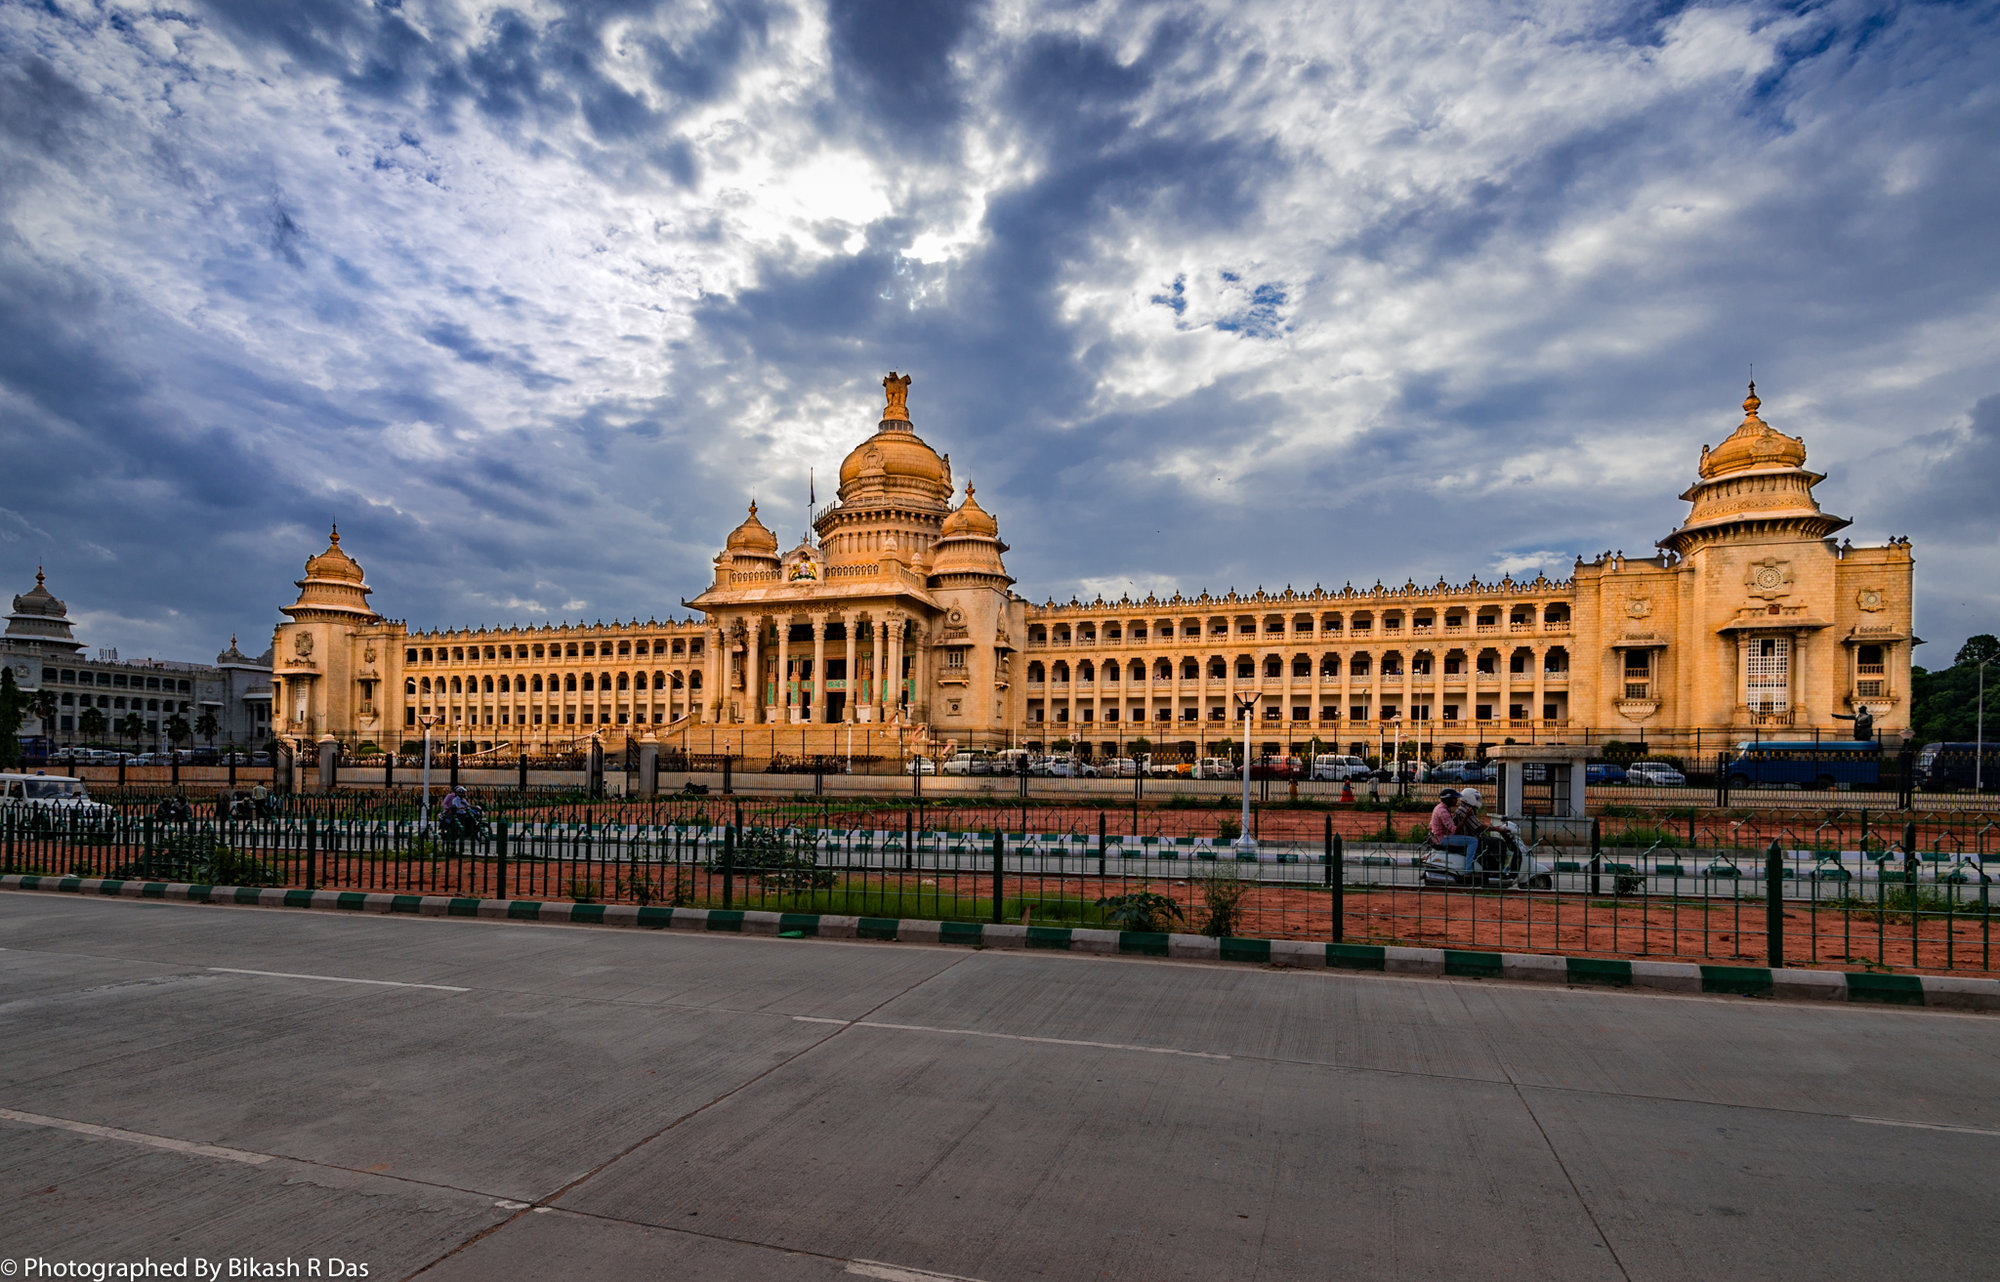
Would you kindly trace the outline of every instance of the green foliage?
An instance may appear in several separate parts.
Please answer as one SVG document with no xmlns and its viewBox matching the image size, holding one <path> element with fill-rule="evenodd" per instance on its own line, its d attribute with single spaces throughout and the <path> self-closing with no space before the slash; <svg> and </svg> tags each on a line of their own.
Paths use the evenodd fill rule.
<svg viewBox="0 0 2000 1282">
<path fill-rule="evenodd" d="M 83 709 L 79 717 L 79 730 L 86 739 L 96 740 L 104 736 L 108 729 L 108 720 L 103 710 L 93 707 Z"/>
<path fill-rule="evenodd" d="M 222 843 L 212 831 L 202 831 L 169 834 L 153 853 L 116 867 L 109 875 L 115 879 L 166 881 L 209 885 L 272 886 L 282 884 L 275 867 Z"/>
<path fill-rule="evenodd" d="M 832 887 L 837 879 L 834 869 L 819 867 L 812 839 L 799 829 L 745 827 L 739 834 L 734 853 L 734 869 L 740 875 L 760 878 L 767 889 L 774 891 L 824 889 Z"/>
<path fill-rule="evenodd" d="M 1182 907 L 1170 897 L 1148 890 L 1101 898 L 1095 902 L 1105 911 L 1105 923 L 1122 931 L 1165 932 L 1171 923 L 1185 921 Z"/>
<path fill-rule="evenodd" d="M 175 714 L 163 720 L 162 727 L 172 745 L 179 745 L 191 737 L 192 729 L 187 719 L 179 714 Z"/>
<path fill-rule="evenodd" d="M 1920 667 L 1911 669 L 1913 742 L 1919 746 L 1932 742 L 1972 742 L 1975 738 L 1978 720 L 1979 662 L 2000 653 L 2000 639 L 1988 633 L 1971 637 L 1960 649 L 1952 667 L 1935 672 Z M 1986 715 L 1989 736 L 2000 712 L 2000 668 L 1988 668 L 1985 697 Z"/>
<path fill-rule="evenodd" d="M 578 903 L 585 904 L 593 903 L 602 897 L 602 883 L 596 880 L 573 877 L 568 882 L 567 890 L 569 898 Z"/>
<path fill-rule="evenodd" d="M 212 746 L 215 738 L 220 732 L 220 724 L 213 711 L 206 708 L 194 722 L 194 731 Z"/>
<path fill-rule="evenodd" d="M 1242 917 L 1242 902 L 1253 887 L 1224 866 L 1195 875 L 1192 880 L 1203 901 L 1203 913 L 1198 928 L 1203 935 L 1220 938 L 1238 934 Z"/>
<path fill-rule="evenodd" d="M 0 665 L 0 766 L 12 767 L 21 758 L 20 732 L 28 710 L 28 700 L 16 683 L 11 666 Z"/>
<path fill-rule="evenodd" d="M 1667 849 L 1678 848 L 1685 844 L 1685 835 L 1657 827 L 1634 825 L 1604 837 L 1605 845 L 1644 848 L 1656 846 Z"/>
<path fill-rule="evenodd" d="M 650 869 L 636 869 L 631 876 L 620 880 L 617 885 L 620 898 L 629 898 L 643 908 L 657 903 L 672 907 L 690 906 L 693 901 L 693 879 L 691 870 L 677 869 L 662 869 L 662 876 L 655 876 Z"/>
<path fill-rule="evenodd" d="M 1217 820 L 1217 829 L 1219 839 L 1230 842 L 1234 842 L 1242 836 L 1242 829 L 1240 820 L 1233 817 L 1224 817 Z"/>
<path fill-rule="evenodd" d="M 1142 736 L 1131 741 L 1130 748 L 1133 757 L 1142 756 L 1151 752 L 1153 747 L 1152 742 L 1147 737 Z"/>
<path fill-rule="evenodd" d="M 117 730 L 120 737 L 130 741 L 136 750 L 142 740 L 145 730 L 143 718 L 136 712 L 129 712 L 117 722 Z"/>
</svg>

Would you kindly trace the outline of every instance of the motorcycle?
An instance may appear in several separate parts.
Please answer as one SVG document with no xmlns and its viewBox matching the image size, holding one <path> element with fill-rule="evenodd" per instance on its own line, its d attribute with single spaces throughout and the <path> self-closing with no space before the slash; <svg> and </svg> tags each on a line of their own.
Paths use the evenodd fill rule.
<svg viewBox="0 0 2000 1282">
<path fill-rule="evenodd" d="M 1481 833 L 1478 851 L 1463 867 L 1456 862 L 1462 857 L 1458 851 L 1434 848 L 1428 851 L 1422 863 L 1424 882 L 1429 885 L 1470 886 L 1541 890 L 1553 889 L 1553 868 L 1548 863 L 1533 856 L 1515 824 L 1507 820 L 1489 824 Z"/>
<path fill-rule="evenodd" d="M 446 841 L 480 841 L 486 836 L 482 812 L 479 808 L 469 806 L 445 812 L 440 823 L 440 834 Z"/>
<path fill-rule="evenodd" d="M 709 787 L 704 784 L 688 780 L 680 791 L 681 795 L 694 796 L 705 796 L 709 794 Z"/>
</svg>

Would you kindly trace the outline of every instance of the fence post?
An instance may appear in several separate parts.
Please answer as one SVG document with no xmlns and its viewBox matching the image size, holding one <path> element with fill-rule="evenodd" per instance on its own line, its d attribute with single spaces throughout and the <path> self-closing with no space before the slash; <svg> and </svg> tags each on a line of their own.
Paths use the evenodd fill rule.
<svg viewBox="0 0 2000 1282">
<path fill-rule="evenodd" d="M 1783 856 L 1779 841 L 1773 838 L 1767 850 L 1765 872 L 1768 964 L 1773 970 L 1785 966 L 1784 941 L 1783 876 Z"/>
<path fill-rule="evenodd" d="M 724 829 L 722 860 L 723 888 L 723 909 L 731 909 L 733 902 L 733 881 L 735 845 L 737 826 L 733 824 Z"/>
<path fill-rule="evenodd" d="M 155 854 L 153 830 L 153 818 L 151 814 L 147 814 L 142 821 L 142 833 L 144 856 L 149 866 Z"/>
<path fill-rule="evenodd" d="M 1590 859 L 1589 863 L 1590 877 L 1590 894 L 1595 897 L 1601 893 L 1602 850 L 1601 839 L 1601 820 L 1594 817 L 1591 821 L 1590 836 Z"/>
<path fill-rule="evenodd" d="M 4 868 L 0 868 L 0 875 L 12 875 L 15 870 L 15 812 L 9 808 L 4 815 L 5 833 L 5 843 Z"/>
<path fill-rule="evenodd" d="M 525 743 L 517 757 L 517 790 L 523 792 L 527 791 L 528 783 L 528 761 Z"/>
<path fill-rule="evenodd" d="M 913 812 L 910 808 L 906 808 L 906 821 L 904 849 L 904 866 L 906 870 L 913 867 L 914 829 Z"/>
<path fill-rule="evenodd" d="M 449 755 L 449 786 L 454 789 L 459 785 L 459 755 L 455 749 Z"/>
<path fill-rule="evenodd" d="M 393 749 L 385 751 L 382 755 L 384 772 L 383 777 L 383 788 L 386 793 L 393 787 L 396 753 Z"/>
<path fill-rule="evenodd" d="M 1333 834 L 1331 841 L 1329 868 L 1333 925 L 1332 934 L 1334 943 L 1344 942 L 1344 841 L 1341 834 Z"/>
<path fill-rule="evenodd" d="M 725 753 L 722 759 L 722 791 L 725 796 L 733 794 L 732 777 L 732 756 Z"/>
<path fill-rule="evenodd" d="M 1325 885 L 1329 887 L 1334 885 L 1333 867 L 1334 837 L 1331 812 L 1324 817 L 1324 868 L 1323 873 Z"/>
<path fill-rule="evenodd" d="M 310 816 L 308 820 L 307 837 L 307 890 L 312 891 L 317 889 L 318 821 L 316 816 Z"/>
<path fill-rule="evenodd" d="M 1715 766 L 1716 794 L 1716 806 L 1726 808 L 1729 802 L 1727 769 L 1729 762 L 1728 754 L 1726 752 L 1717 754 Z"/>
<path fill-rule="evenodd" d="M 494 827 L 496 866 L 497 898 L 504 900 L 509 897 L 508 888 L 507 857 L 508 836 L 507 823 L 504 817 L 496 819 Z"/>
<path fill-rule="evenodd" d="M 1102 879 L 1106 874 L 1106 816 L 1104 811 L 1100 809 L 1098 823 L 1097 845 L 1098 867 L 1098 874 Z"/>
<path fill-rule="evenodd" d="M 1004 887 L 1004 834 L 996 827 L 992 835 L 993 877 L 993 900 L 991 916 L 993 924 L 1000 924 L 1002 920 L 1002 898 Z"/>
</svg>

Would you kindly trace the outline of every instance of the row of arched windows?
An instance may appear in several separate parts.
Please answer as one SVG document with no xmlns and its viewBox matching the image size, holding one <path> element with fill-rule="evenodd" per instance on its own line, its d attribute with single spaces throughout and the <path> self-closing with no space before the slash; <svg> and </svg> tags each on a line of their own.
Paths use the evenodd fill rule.
<svg viewBox="0 0 2000 1282">
<path fill-rule="evenodd" d="M 1122 675 L 1131 682 L 1144 682 L 1150 670 L 1153 681 L 1196 680 L 1203 675 L 1203 662 L 1187 656 L 1177 662 L 1161 657 L 1148 662 L 1134 658 L 1127 665 L 1117 660 L 1071 662 L 1031 660 L 1026 669 L 1029 682 L 1069 682 L 1074 674 L 1076 681 L 1118 683 Z M 1259 660 L 1241 654 L 1232 662 L 1213 655 L 1206 662 L 1206 676 L 1216 680 L 1257 678 L 1260 667 Z M 1281 655 L 1266 655 L 1261 662 L 1262 677 L 1282 678 L 1288 667 L 1293 678 L 1310 679 L 1316 663 L 1311 655 L 1297 654 L 1288 661 Z M 1565 647 L 1551 647 L 1543 657 L 1543 670 L 1550 674 L 1567 673 L 1569 664 Z M 1373 676 L 1376 658 L 1368 652 L 1357 652 L 1347 660 L 1350 677 Z M 1419 651 L 1407 659 L 1410 676 L 1433 676 L 1435 657 L 1428 651 Z M 1510 673 L 1532 673 L 1534 650 L 1519 646 L 1507 659 Z M 1405 656 L 1392 650 L 1379 658 L 1381 676 L 1404 676 Z M 1500 650 L 1490 648 L 1480 651 L 1474 663 L 1479 674 L 1495 674 L 1501 659 Z M 1319 657 L 1317 668 L 1323 679 L 1341 676 L 1342 657 L 1330 652 Z M 1467 660 L 1464 651 L 1454 650 L 1443 657 L 1445 675 L 1464 674 Z"/>
<path fill-rule="evenodd" d="M 502 676 L 434 678 L 406 678 L 406 695 L 439 693 L 530 693 L 611 690 L 628 690 L 702 688 L 702 675 L 698 670 L 685 675 L 680 672 L 654 671 L 649 677 L 645 672 L 591 674 L 549 674 L 545 680 L 541 674 Z"/>
<path fill-rule="evenodd" d="M 1440 628 L 1448 632 L 1472 627 L 1483 630 L 1505 628 L 1512 631 L 1553 630 L 1567 626 L 1571 617 L 1570 604 L 1558 601 L 1542 604 L 1527 603 L 1357 610 L 1345 612 L 1220 616 L 1125 620 L 1031 623 L 1028 629 L 1029 645 L 1116 645 L 1162 641 L 1175 637 L 1330 633 L 1427 632 Z"/>
<path fill-rule="evenodd" d="M 521 661 L 531 659 L 613 657 L 614 642 L 607 640 L 541 644 L 517 644 L 406 647 L 406 662 L 459 662 L 487 660 Z M 699 655 L 703 649 L 699 636 L 690 638 L 622 640 L 615 643 L 615 655 Z"/>
</svg>

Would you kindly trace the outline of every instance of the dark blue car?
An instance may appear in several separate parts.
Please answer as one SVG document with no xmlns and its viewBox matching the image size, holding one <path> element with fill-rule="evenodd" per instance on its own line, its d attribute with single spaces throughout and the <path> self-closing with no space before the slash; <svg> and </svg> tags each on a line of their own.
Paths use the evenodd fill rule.
<svg viewBox="0 0 2000 1282">
<path fill-rule="evenodd" d="M 1586 785 L 1596 785 L 1622 783 L 1626 782 L 1626 771 L 1619 765 L 1607 762 L 1593 762 L 1586 765 Z"/>
</svg>

